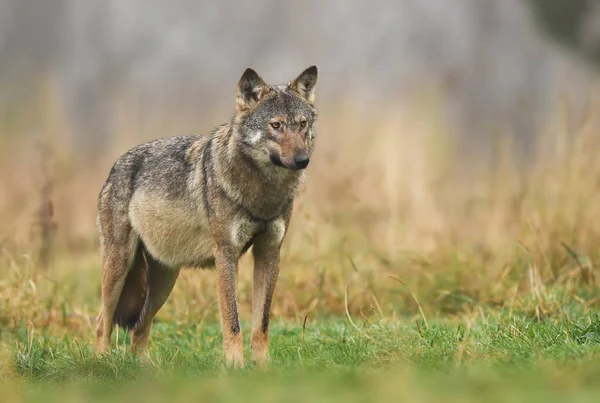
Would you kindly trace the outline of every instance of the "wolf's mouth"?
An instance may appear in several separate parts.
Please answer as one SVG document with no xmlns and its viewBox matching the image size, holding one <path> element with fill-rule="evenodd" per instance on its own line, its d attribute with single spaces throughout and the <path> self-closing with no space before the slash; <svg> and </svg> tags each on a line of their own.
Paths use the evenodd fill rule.
<svg viewBox="0 0 600 403">
<path fill-rule="evenodd" d="M 282 162 L 278 155 L 270 154 L 270 159 L 273 164 L 280 167 L 287 168 Z"/>
<path fill-rule="evenodd" d="M 279 156 L 275 154 L 269 154 L 270 160 L 275 166 L 278 166 L 289 170 L 296 171 L 304 169 L 308 164 L 308 160 L 307 158 L 304 164 L 301 160 L 301 162 L 291 166 L 286 164 L 282 162 Z"/>
</svg>

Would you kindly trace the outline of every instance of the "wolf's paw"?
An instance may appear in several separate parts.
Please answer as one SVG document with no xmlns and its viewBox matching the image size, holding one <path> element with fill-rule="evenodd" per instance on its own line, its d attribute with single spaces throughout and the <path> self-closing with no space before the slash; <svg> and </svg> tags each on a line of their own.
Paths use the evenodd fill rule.
<svg viewBox="0 0 600 403">
<path fill-rule="evenodd" d="M 231 349 L 225 352 L 225 366 L 228 368 L 239 369 L 245 367 L 245 361 L 243 351 Z"/>
<path fill-rule="evenodd" d="M 146 365 L 153 365 L 155 364 L 147 348 L 143 349 L 132 349 L 132 353 L 136 355 L 141 363 L 145 364 Z"/>
<path fill-rule="evenodd" d="M 101 340 L 97 340 L 95 347 L 95 354 L 98 355 L 102 355 L 109 352 L 110 350 L 110 340 L 107 341 L 103 339 L 99 339 Z"/>
<path fill-rule="evenodd" d="M 270 361 L 270 356 L 267 349 L 253 349 L 252 354 L 252 361 L 256 367 L 265 367 L 269 365 Z"/>
</svg>

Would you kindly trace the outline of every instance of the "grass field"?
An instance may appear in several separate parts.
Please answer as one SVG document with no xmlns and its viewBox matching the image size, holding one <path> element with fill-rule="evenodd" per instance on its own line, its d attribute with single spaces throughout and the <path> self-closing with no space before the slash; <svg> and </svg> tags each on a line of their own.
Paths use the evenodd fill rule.
<svg viewBox="0 0 600 403">
<path fill-rule="evenodd" d="M 438 401 L 567 401 L 596 401 L 600 396 L 600 360 L 600 318 L 584 311 L 580 305 L 563 306 L 562 313 L 540 321 L 503 309 L 486 312 L 463 320 L 419 319 L 415 322 L 382 320 L 361 323 L 355 328 L 347 321 L 336 319 L 308 320 L 306 324 L 277 320 L 272 329 L 272 365 L 266 370 L 252 368 L 226 373 L 221 365 L 220 328 L 216 324 L 181 321 L 155 323 L 150 359 L 145 361 L 128 353 L 126 336 L 122 331 L 118 336 L 118 347 L 110 354 L 96 357 L 84 335 L 53 336 L 49 334 L 37 334 L 25 325 L 16 328 L 4 368 L 6 378 L 16 381 L 20 388 L 12 386 L 15 399 L 61 401 L 133 399 L 152 401 L 200 399 L 214 401 Z"/>
<path fill-rule="evenodd" d="M 600 396 L 600 297 L 597 268 L 600 261 L 600 153 L 598 101 L 577 119 L 565 106 L 543 134 L 525 169 L 514 163 L 510 144 L 499 143 L 495 149 L 493 168 L 474 159 L 463 160 L 435 96 L 424 92 L 413 107 L 397 106 L 389 113 L 365 115 L 356 109 L 330 109 L 320 115 L 318 144 L 306 189 L 298 201 L 282 254 L 282 270 L 272 307 L 271 352 L 273 363 L 268 369 L 222 370 L 215 277 L 212 271 L 185 271 L 158 317 L 150 340 L 150 360 L 144 361 L 127 353 L 128 337 L 119 331 L 114 352 L 100 357 L 93 354 L 94 317 L 99 310 L 100 269 L 94 234 L 96 196 L 114 159 L 132 144 L 167 134 L 197 132 L 196 126 L 166 121 L 121 122 L 115 129 L 115 143 L 105 155 L 90 157 L 69 148 L 62 134 L 69 129 L 51 90 L 45 91 L 37 111 L 0 116 L 0 346 L 1 399 L 5 401 L 164 400 L 257 401 L 597 401 Z M 245 256 L 240 265 L 238 293 L 244 336 L 248 340 L 251 303 L 251 261 Z M 44 132 L 42 144 L 31 141 L 31 132 Z M 119 116 L 129 116 L 127 108 L 120 104 Z"/>
</svg>

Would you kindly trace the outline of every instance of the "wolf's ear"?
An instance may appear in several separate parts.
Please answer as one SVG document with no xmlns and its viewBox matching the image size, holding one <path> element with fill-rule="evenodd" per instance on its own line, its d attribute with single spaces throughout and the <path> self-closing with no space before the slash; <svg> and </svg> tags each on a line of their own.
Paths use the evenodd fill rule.
<svg viewBox="0 0 600 403">
<path fill-rule="evenodd" d="M 314 103 L 315 95 L 315 89 L 317 81 L 318 75 L 318 71 L 316 66 L 311 66 L 305 70 L 295 79 L 289 84 L 289 87 L 300 94 L 300 95 L 310 103 Z"/>
<path fill-rule="evenodd" d="M 268 93 L 269 89 L 268 85 L 264 81 L 253 69 L 247 68 L 243 74 L 238 84 L 237 90 L 236 101 L 237 107 L 239 111 L 245 111 L 257 103 L 262 97 Z"/>
</svg>

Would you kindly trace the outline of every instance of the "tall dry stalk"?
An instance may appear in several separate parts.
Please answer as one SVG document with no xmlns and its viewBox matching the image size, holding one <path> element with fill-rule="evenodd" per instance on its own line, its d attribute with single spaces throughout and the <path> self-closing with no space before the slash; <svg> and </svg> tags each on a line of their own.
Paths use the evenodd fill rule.
<svg viewBox="0 0 600 403">
<path fill-rule="evenodd" d="M 40 178 L 38 200 L 39 206 L 37 212 L 36 228 L 38 228 L 39 242 L 37 253 L 38 262 L 40 267 L 46 271 L 50 270 L 52 266 L 53 255 L 56 225 L 54 218 L 54 211 L 53 196 L 54 180 L 51 167 L 52 151 L 50 144 L 41 140 L 38 144 L 38 151 L 40 166 Z"/>
</svg>

